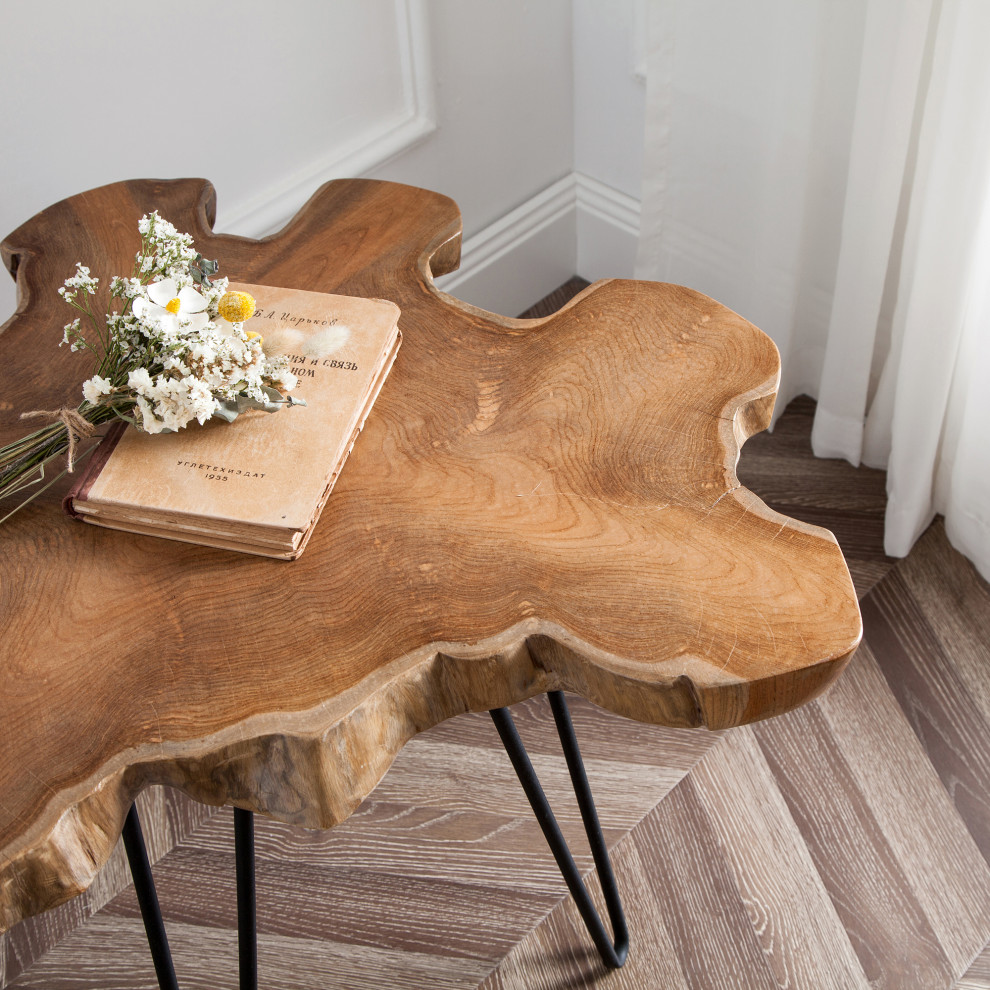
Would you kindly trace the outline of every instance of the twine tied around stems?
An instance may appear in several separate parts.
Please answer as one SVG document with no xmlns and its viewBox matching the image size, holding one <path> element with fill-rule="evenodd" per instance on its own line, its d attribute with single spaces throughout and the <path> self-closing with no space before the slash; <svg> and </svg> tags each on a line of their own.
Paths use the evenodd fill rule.
<svg viewBox="0 0 990 990">
<path fill-rule="evenodd" d="M 69 407 L 62 407 L 55 410 L 37 410 L 21 413 L 20 418 L 25 419 L 43 416 L 51 418 L 61 422 L 65 427 L 68 439 L 67 458 L 67 469 L 69 473 L 73 473 L 76 443 L 81 439 L 93 436 L 96 431 L 96 427 L 84 418 L 76 409 Z"/>
</svg>

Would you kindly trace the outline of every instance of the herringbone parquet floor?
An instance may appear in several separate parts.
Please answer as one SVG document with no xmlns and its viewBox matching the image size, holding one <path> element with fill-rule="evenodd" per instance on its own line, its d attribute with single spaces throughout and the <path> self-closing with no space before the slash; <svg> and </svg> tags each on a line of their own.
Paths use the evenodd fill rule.
<svg viewBox="0 0 990 990">
<path fill-rule="evenodd" d="M 627 967 L 609 975 L 596 959 L 487 715 L 462 716 L 415 738 L 353 819 L 329 833 L 312 833 L 257 819 L 261 984 L 269 988 L 556 990 L 596 986 L 612 990 L 777 988 L 823 990 L 990 990 L 990 590 L 934 523 L 908 558 L 897 562 L 882 555 L 883 474 L 811 457 L 809 440 L 813 403 L 793 402 L 773 433 L 754 437 L 743 450 L 739 478 L 777 509 L 833 529 L 846 553 L 861 599 L 866 631 L 863 646 L 832 690 L 820 700 L 782 718 L 722 733 L 661 729 L 619 719 L 573 697 L 572 709 L 629 919 L 634 944 Z M 194 806 L 181 795 L 156 791 L 141 800 L 181 986 L 213 989 L 237 986 L 231 813 Z M 0 941 L 0 986 L 73 990 L 156 987 L 134 897 L 119 853 L 87 896 L 17 928 Z M 592 868 L 545 698 L 516 706 L 516 720 L 583 869 Z M 571 282 L 545 304 L 551 311 L 581 286 Z"/>
</svg>

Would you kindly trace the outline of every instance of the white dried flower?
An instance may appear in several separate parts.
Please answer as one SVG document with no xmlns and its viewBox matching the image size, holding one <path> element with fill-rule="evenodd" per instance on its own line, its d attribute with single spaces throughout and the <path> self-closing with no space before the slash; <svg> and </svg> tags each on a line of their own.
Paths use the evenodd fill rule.
<svg viewBox="0 0 990 990">
<path fill-rule="evenodd" d="M 81 333 L 81 318 L 77 318 L 64 326 L 63 338 L 59 346 L 63 344 L 72 344 L 74 340 L 78 339 Z"/>
<path fill-rule="evenodd" d="M 84 382 L 83 387 L 83 393 L 85 400 L 95 405 L 99 402 L 102 396 L 110 394 L 113 390 L 113 385 L 109 380 L 97 375 Z"/>
</svg>

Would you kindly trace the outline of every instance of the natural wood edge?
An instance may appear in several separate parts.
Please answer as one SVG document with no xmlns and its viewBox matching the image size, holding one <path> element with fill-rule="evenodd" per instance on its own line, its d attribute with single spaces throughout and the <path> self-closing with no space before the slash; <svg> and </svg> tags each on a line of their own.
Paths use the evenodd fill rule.
<svg viewBox="0 0 990 990">
<path fill-rule="evenodd" d="M 737 468 L 743 445 L 752 436 L 769 428 L 778 392 L 780 380 L 779 352 L 774 342 L 750 323 L 752 330 L 762 336 L 778 357 L 775 373 L 747 391 L 732 398 L 719 413 L 719 437 L 722 446 L 725 487 L 723 493 L 737 502 L 745 511 L 757 514 L 771 522 L 782 524 L 837 545 L 834 535 L 828 530 L 781 514 L 772 509 L 738 481 Z M 629 280 L 602 279 L 590 284 L 570 298 L 566 304 L 548 316 L 524 319 L 509 317 L 487 311 L 444 292 L 433 283 L 431 269 L 431 252 L 438 250 L 432 245 L 420 260 L 420 273 L 428 289 L 445 304 L 475 319 L 510 330 L 534 329 L 555 320 L 613 282 Z M 852 581 L 846 569 L 850 592 L 855 597 Z M 711 302 L 735 316 L 732 311 L 712 300 Z M 660 288 L 663 283 L 646 283 Z"/>
<path fill-rule="evenodd" d="M 721 412 L 720 439 L 724 451 L 728 496 L 747 512 L 829 543 L 835 548 L 835 565 L 843 568 L 849 596 L 852 601 L 857 600 L 854 583 L 834 534 L 829 530 L 780 513 L 770 507 L 754 493 L 740 483 L 736 472 L 743 445 L 750 437 L 769 428 L 779 388 L 780 368 L 778 351 L 777 373 L 760 385 L 733 399 Z M 820 663 L 808 668 L 805 701 L 810 701 L 824 692 L 849 662 L 861 642 L 863 631 L 861 615 L 856 633 L 847 651 L 827 662 L 832 669 L 825 678 Z M 773 694 L 772 679 L 766 682 L 750 682 L 750 695 L 753 700 Z M 741 722 L 757 721 L 769 716 L 759 714 L 752 703 Z M 775 715 L 783 712 L 779 709 L 769 708 Z"/>
<path fill-rule="evenodd" d="M 53 799 L 33 827 L 22 834 L 17 853 L 0 867 L 1 933 L 26 917 L 54 907 L 86 890 L 111 855 L 126 814 L 138 793 L 152 784 L 172 786 L 209 805 L 238 805 L 305 828 L 329 828 L 345 820 L 375 787 L 406 742 L 419 732 L 458 714 L 514 704 L 547 690 L 568 689 L 624 716 L 646 722 L 724 728 L 752 717 L 778 677 L 748 685 L 728 676 L 724 681 L 745 689 L 731 693 L 741 700 L 726 709 L 721 684 L 712 682 L 712 665 L 687 656 L 645 665 L 653 677 L 644 680 L 644 665 L 617 658 L 578 641 L 563 628 L 532 618 L 491 639 L 475 644 L 434 644 L 392 662 L 338 698 L 308 711 L 257 716 L 205 739 L 179 743 L 151 743 L 118 756 L 88 779 Z M 840 656 L 824 658 L 813 666 L 781 675 L 801 681 L 801 690 L 787 689 L 792 708 L 824 690 L 847 662 L 854 646 Z M 763 700 L 746 703 L 755 691 Z"/>
<path fill-rule="evenodd" d="M 756 514 L 774 523 L 814 536 L 838 547 L 838 542 L 831 531 L 778 512 L 770 507 L 754 493 L 740 483 L 736 473 L 743 446 L 750 437 L 769 428 L 779 388 L 780 372 L 778 363 L 777 373 L 760 385 L 733 399 L 723 410 L 720 417 L 720 440 L 723 447 L 728 495 L 746 512 Z M 855 588 L 848 567 L 842 558 L 851 599 L 856 600 Z M 859 644 L 862 634 L 862 622 L 855 645 Z"/>
<path fill-rule="evenodd" d="M 759 384 L 732 399 L 719 413 L 719 438 L 722 444 L 725 487 L 723 494 L 728 495 L 746 511 L 837 545 L 834 535 L 828 530 L 776 512 L 738 481 L 737 468 L 743 445 L 752 436 L 769 428 L 778 393 L 780 378 L 779 352 L 774 342 L 750 323 L 754 332 L 759 333 L 778 356 L 775 373 Z M 438 249 L 432 245 L 422 256 L 419 267 L 425 284 L 443 303 L 473 318 L 511 330 L 521 330 L 538 327 L 553 321 L 617 279 L 602 279 L 590 284 L 570 298 L 566 304 L 548 316 L 522 319 L 504 316 L 480 308 L 444 292 L 433 283 L 431 271 L 431 253 Z M 846 574 L 851 596 L 855 599 L 853 583 L 846 567 Z M 738 315 L 712 300 L 714 304 L 734 315 Z M 647 283 L 659 287 L 663 283 Z M 739 316 L 743 323 L 750 322 Z"/>
<path fill-rule="evenodd" d="M 12 279 L 17 280 L 17 275 L 20 265 L 20 260 L 23 249 L 20 249 L 10 243 L 10 238 L 6 238 L 0 245 L 0 258 Z"/>
<path fill-rule="evenodd" d="M 0 259 L 14 281 L 17 295 L 15 309 L 9 318 L 0 325 L 1 336 L 16 319 L 28 313 L 32 303 L 32 268 L 36 257 L 35 240 L 31 230 L 43 223 L 45 217 L 62 213 L 71 208 L 72 201 L 101 193 L 110 187 L 143 186 L 186 186 L 195 202 L 193 213 L 203 232 L 212 232 L 216 217 L 217 197 L 215 187 L 208 179 L 194 177 L 173 179 L 149 179 L 118 182 L 92 188 L 64 199 L 33 215 L 7 235 L 0 243 Z"/>
<path fill-rule="evenodd" d="M 418 266 L 421 275 L 426 283 L 433 285 L 433 278 L 451 273 L 459 268 L 461 260 L 462 238 L 462 231 L 459 225 L 457 230 L 446 235 L 445 239 L 430 245 L 424 253 Z"/>
<path fill-rule="evenodd" d="M 420 265 L 420 273 L 429 291 L 445 305 L 460 312 L 473 319 L 511 330 L 521 330 L 538 327 L 552 321 L 581 303 L 588 297 L 616 279 L 602 279 L 590 284 L 568 300 L 566 304 L 548 316 L 533 318 L 525 318 L 511 317 L 485 310 L 448 293 L 437 287 L 433 281 L 433 275 L 445 274 L 437 270 L 425 253 Z"/>
<path fill-rule="evenodd" d="M 820 538 L 838 547 L 836 539 L 829 530 L 780 513 L 766 505 L 758 496 L 741 484 L 736 473 L 743 446 L 750 437 L 769 427 L 778 391 L 780 375 L 779 370 L 775 375 L 760 385 L 733 399 L 721 412 L 719 434 L 724 454 L 723 463 L 726 474 L 726 493 L 746 512 L 758 515 L 772 522 Z M 855 591 L 847 569 L 850 594 L 855 598 Z"/>
</svg>

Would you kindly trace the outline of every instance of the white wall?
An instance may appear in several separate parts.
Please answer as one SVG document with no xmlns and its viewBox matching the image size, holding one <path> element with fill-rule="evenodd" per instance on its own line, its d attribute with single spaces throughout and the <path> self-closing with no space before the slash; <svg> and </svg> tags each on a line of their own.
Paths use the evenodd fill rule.
<svg viewBox="0 0 990 990">
<path fill-rule="evenodd" d="M 324 179 L 349 174 L 367 174 L 432 187 L 452 195 L 461 205 L 468 234 L 499 218 L 573 169 L 570 0 L 502 0 L 496 5 L 453 0 L 294 0 L 208 4 L 178 0 L 162 8 L 120 0 L 81 4 L 64 0 L 40 0 L 5 8 L 0 53 L 10 87 L 0 117 L 0 176 L 5 194 L 0 202 L 0 230 L 4 235 L 50 203 L 96 185 L 130 177 L 199 175 L 211 178 L 218 191 L 218 228 L 255 236 L 282 224 Z M 0 319 L 14 310 L 13 285 L 0 277 Z"/>
<path fill-rule="evenodd" d="M 642 173 L 645 96 L 645 45 L 641 44 L 645 30 L 645 9 L 647 0 L 573 0 L 573 38 L 575 141 L 574 162 L 576 171 L 634 199 L 639 199 Z"/>
<path fill-rule="evenodd" d="M 477 230 L 462 196 L 467 235 L 460 272 L 440 281 L 441 286 L 481 307 L 517 314 L 575 273 L 592 281 L 607 277 L 632 277 L 635 265 L 639 226 L 645 98 L 645 31 L 647 0 L 572 0 L 569 68 L 573 117 L 572 171 L 484 229 Z M 532 85 L 525 95 L 524 107 L 540 95 Z M 551 69 L 560 71 L 560 51 Z M 395 164 L 401 171 L 404 159 Z"/>
<path fill-rule="evenodd" d="M 634 271 L 639 230 L 639 204 L 642 175 L 645 101 L 645 60 L 646 0 L 573 0 L 573 50 L 575 126 L 575 172 L 579 178 L 576 211 L 576 272 L 591 281 L 607 277 L 631 277 Z"/>
<path fill-rule="evenodd" d="M 574 217 L 547 213 L 544 194 L 548 187 L 572 174 L 574 139 L 570 0 L 467 2 L 463 0 L 430 0 L 429 7 L 438 121 L 437 134 L 368 175 L 438 189 L 456 200 L 462 212 L 465 236 L 461 273 L 439 280 L 441 287 L 483 308 L 515 316 L 575 273 Z M 510 219 L 518 209 L 525 214 L 522 232 Z"/>
<path fill-rule="evenodd" d="M 455 199 L 461 208 L 466 237 L 470 237 L 572 170 L 574 135 L 571 72 L 571 0 L 502 0 L 482 3 L 459 0 L 429 0 L 428 7 L 438 122 L 437 134 L 389 163 L 368 172 L 371 177 L 396 180 L 439 190 Z"/>
<path fill-rule="evenodd" d="M 129 177 L 206 176 L 218 189 L 218 229 L 256 236 L 278 228 L 326 178 L 362 174 L 439 189 L 459 202 L 465 222 L 463 271 L 445 280 L 446 288 L 481 306 L 516 314 L 576 272 L 589 278 L 632 274 L 642 150 L 643 82 L 636 78 L 635 24 L 644 0 L 499 0 L 498 4 L 452 0 L 246 0 L 214 4 L 177 0 L 162 9 L 123 0 L 79 4 L 68 0 L 39 0 L 5 9 L 0 48 L 9 90 L 0 113 L 0 234 L 5 234 L 49 204 L 90 187 Z M 0 320 L 14 309 L 14 286 L 0 273 Z"/>
<path fill-rule="evenodd" d="M 270 3 L 209 4 L 180 0 L 162 8 L 120 0 L 83 4 L 61 0 L 5 7 L 0 52 L 11 88 L 3 104 L 0 167 L 4 190 L 0 218 L 4 234 L 53 201 L 97 185 L 135 176 L 168 177 L 204 175 L 218 187 L 221 216 L 243 213 L 257 192 L 274 189 L 289 174 L 325 156 L 329 149 L 360 140 L 369 128 L 402 115 L 404 98 L 398 28 L 392 0 L 355 0 L 345 3 Z M 12 293 L 4 291 L 3 311 L 12 309 Z"/>
</svg>

